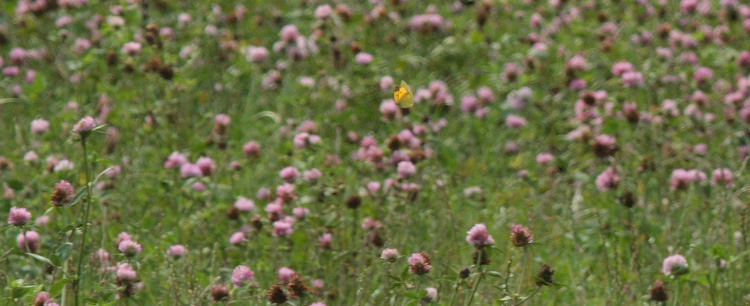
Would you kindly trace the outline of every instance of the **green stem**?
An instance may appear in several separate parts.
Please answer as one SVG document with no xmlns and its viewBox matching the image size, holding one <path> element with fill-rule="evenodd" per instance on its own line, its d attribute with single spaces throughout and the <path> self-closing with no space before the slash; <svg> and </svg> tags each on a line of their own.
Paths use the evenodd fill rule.
<svg viewBox="0 0 750 306">
<path fill-rule="evenodd" d="M 471 296 L 466 305 L 468 306 L 472 304 L 475 295 L 481 282 L 484 277 L 484 270 L 481 269 L 481 267 L 479 267 L 480 273 L 479 277 L 473 289 Z"/>
<path fill-rule="evenodd" d="M 456 281 L 454 293 L 453 294 L 448 305 L 454 305 L 454 303 L 455 299 L 458 294 L 459 289 L 461 284 L 461 280 L 460 278 Z"/>
<path fill-rule="evenodd" d="M 525 281 L 526 273 L 528 269 L 528 256 L 529 258 L 528 252 L 526 247 L 523 247 L 522 264 L 521 268 L 521 272 L 519 280 L 519 284 L 517 289 L 516 296 L 520 295 L 521 290 Z"/>
<path fill-rule="evenodd" d="M 91 197 L 90 175 L 89 175 L 87 150 L 86 141 L 87 135 L 81 135 L 81 140 L 83 152 L 83 156 L 84 164 L 83 162 L 84 175 L 86 183 L 86 200 L 83 223 L 83 231 L 81 240 L 81 244 L 79 248 L 79 255 L 77 267 L 77 273 L 75 289 L 75 305 L 79 305 L 80 299 L 80 289 L 83 284 L 82 274 L 83 262 L 83 258 L 86 257 L 84 252 L 85 252 L 86 239 L 88 227 L 90 208 L 92 200 Z"/>
<path fill-rule="evenodd" d="M 532 293 L 532 294 L 526 297 L 522 300 L 520 301 L 516 304 L 514 305 L 516 306 L 520 305 L 524 303 L 530 299 L 540 290 L 541 286 L 537 286 L 533 292 Z"/>
<path fill-rule="evenodd" d="M 354 208 L 352 214 L 353 214 L 351 234 L 352 238 L 351 237 L 352 243 L 352 251 L 355 255 L 357 237 L 358 208 Z"/>
<path fill-rule="evenodd" d="M 477 270 L 478 268 L 479 273 L 479 277 L 473 288 L 471 296 L 466 305 L 467 306 L 471 305 L 473 301 L 475 295 L 478 289 L 479 285 L 484 277 L 484 272 L 485 272 L 482 268 L 480 264 L 483 257 L 484 256 L 488 256 L 490 255 L 485 255 L 484 252 L 477 249 L 476 252 L 475 266 Z"/>
<path fill-rule="evenodd" d="M 507 267 L 506 276 L 504 282 L 504 289 L 507 295 L 511 295 L 509 287 L 509 281 L 511 274 L 511 270 L 513 259 L 512 255 L 509 259 Z"/>
<path fill-rule="evenodd" d="M 62 292 L 61 299 L 61 305 L 68 305 L 67 302 L 69 287 L 67 284 Z M 63 265 L 63 277 L 69 277 L 70 260 L 66 259 Z M 72 242 L 75 233 L 75 229 L 69 231 L 65 240 L 67 242 Z M 69 221 L 70 218 L 68 210 L 61 210 L 65 221 Z"/>
</svg>

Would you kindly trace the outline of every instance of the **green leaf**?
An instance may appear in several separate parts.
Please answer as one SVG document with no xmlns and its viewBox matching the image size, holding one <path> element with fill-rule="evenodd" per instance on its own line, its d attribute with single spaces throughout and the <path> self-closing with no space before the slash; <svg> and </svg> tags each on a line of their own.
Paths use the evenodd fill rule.
<svg viewBox="0 0 750 306">
<path fill-rule="evenodd" d="M 92 132 L 96 132 L 101 130 L 106 127 L 107 127 L 107 124 L 101 124 L 103 125 L 99 125 L 95 127 L 90 131 Z"/>
<path fill-rule="evenodd" d="M 81 188 L 73 199 L 69 204 L 70 206 L 74 205 L 82 199 L 85 194 L 88 190 L 88 186 L 83 186 L 85 187 Z"/>
<path fill-rule="evenodd" d="M 55 256 L 56 256 L 58 260 L 57 259 L 58 264 L 62 264 L 64 262 L 70 257 L 71 251 L 73 244 L 69 242 L 66 242 L 58 247 L 55 252 Z"/>
<path fill-rule="evenodd" d="M 11 180 L 7 182 L 8 186 L 14 190 L 17 191 L 23 190 L 24 186 L 23 183 L 17 180 Z"/>
<path fill-rule="evenodd" d="M 49 292 L 52 297 L 54 297 L 60 295 L 64 289 L 66 285 L 72 281 L 72 279 L 64 278 L 62 278 L 56 282 L 50 287 Z"/>
<path fill-rule="evenodd" d="M 3 98 L 1 99 L 0 100 L 0 106 L 5 105 L 3 104 L 18 103 L 26 103 L 26 101 L 19 98 Z"/>
<path fill-rule="evenodd" d="M 404 293 L 404 297 L 411 299 L 420 299 L 423 297 L 424 293 L 422 292 L 417 292 L 412 291 Z"/>
<path fill-rule="evenodd" d="M 32 253 L 27 253 L 25 254 L 37 260 L 47 264 L 51 266 L 55 266 L 49 259 L 40 255 Z"/>
<path fill-rule="evenodd" d="M 112 167 L 108 167 L 100 173 L 98 174 L 94 180 L 94 182 L 98 182 L 100 178 L 108 172 L 112 170 L 114 168 Z"/>
<path fill-rule="evenodd" d="M 601 133 L 604 134 L 614 135 L 618 134 L 619 131 L 624 128 L 624 124 L 620 120 L 614 119 L 610 119 L 605 121 L 602 127 Z"/>
<path fill-rule="evenodd" d="M 500 272 L 496 271 L 489 271 L 487 274 L 490 276 L 501 278 L 502 276 L 502 274 Z"/>
<path fill-rule="evenodd" d="M 275 123 L 277 124 L 281 122 L 281 117 L 277 114 L 273 112 L 269 111 L 264 111 L 259 113 L 254 116 L 255 119 L 265 118 L 269 118 L 270 119 Z"/>
</svg>

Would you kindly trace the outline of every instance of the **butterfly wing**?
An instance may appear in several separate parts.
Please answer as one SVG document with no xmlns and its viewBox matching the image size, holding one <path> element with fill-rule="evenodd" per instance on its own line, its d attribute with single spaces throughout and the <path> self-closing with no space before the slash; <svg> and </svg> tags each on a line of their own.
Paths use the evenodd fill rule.
<svg viewBox="0 0 750 306">
<path fill-rule="evenodd" d="M 397 86 L 394 92 L 394 99 L 400 108 L 409 108 L 413 107 L 414 103 L 414 98 L 410 88 L 406 82 L 402 81 L 400 85 L 401 86 Z"/>
</svg>

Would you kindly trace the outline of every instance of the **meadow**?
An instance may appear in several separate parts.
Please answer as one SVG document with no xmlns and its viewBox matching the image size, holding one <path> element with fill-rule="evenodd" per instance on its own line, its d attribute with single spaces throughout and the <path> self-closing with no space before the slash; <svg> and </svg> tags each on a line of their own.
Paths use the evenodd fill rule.
<svg viewBox="0 0 750 306">
<path fill-rule="evenodd" d="M 750 305 L 750 220 L 746 168 L 750 147 L 750 6 L 736 0 L 463 0 L 459 1 L 181 0 L 7 0 L 0 5 L 0 305 L 673 305 Z"/>
</svg>

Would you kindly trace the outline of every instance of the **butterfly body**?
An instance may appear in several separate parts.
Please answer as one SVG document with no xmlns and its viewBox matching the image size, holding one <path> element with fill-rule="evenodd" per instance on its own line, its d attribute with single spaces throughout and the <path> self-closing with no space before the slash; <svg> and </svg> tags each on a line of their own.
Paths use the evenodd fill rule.
<svg viewBox="0 0 750 306">
<path fill-rule="evenodd" d="M 410 88 L 406 82 L 402 80 L 401 84 L 396 86 L 394 92 L 394 99 L 396 103 L 399 107 L 403 109 L 407 109 L 413 107 L 414 103 L 414 98 Z"/>
</svg>

